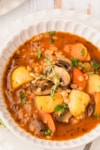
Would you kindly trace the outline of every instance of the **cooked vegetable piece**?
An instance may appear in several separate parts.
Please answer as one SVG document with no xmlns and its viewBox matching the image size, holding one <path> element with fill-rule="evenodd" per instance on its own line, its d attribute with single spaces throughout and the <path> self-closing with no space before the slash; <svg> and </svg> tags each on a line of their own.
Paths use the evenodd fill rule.
<svg viewBox="0 0 100 150">
<path fill-rule="evenodd" d="M 90 73 L 89 78 L 87 82 L 87 92 L 91 94 L 95 93 L 96 92 L 100 92 L 100 76 L 96 74 L 91 74 Z"/>
<path fill-rule="evenodd" d="M 61 94 L 55 93 L 52 99 L 50 96 L 36 96 L 36 103 L 38 108 L 43 111 L 46 112 L 50 113 L 54 111 L 54 109 L 57 105 L 62 104 L 63 100 L 63 98 Z"/>
<path fill-rule="evenodd" d="M 13 90 L 14 89 L 15 89 L 26 83 L 31 81 L 33 79 L 30 75 L 26 68 L 23 66 L 21 66 L 17 68 L 12 72 L 11 81 Z"/>
<path fill-rule="evenodd" d="M 53 133 L 54 133 L 56 129 L 55 124 L 51 115 L 51 114 L 41 111 L 39 111 L 42 121 L 46 124 L 47 124 L 48 127 L 51 131 L 51 135 L 53 135 Z"/>
<path fill-rule="evenodd" d="M 68 105 L 69 109 L 73 116 L 77 117 L 83 115 L 81 114 L 85 113 L 87 105 L 89 104 L 90 100 L 90 96 L 84 92 L 82 91 L 76 90 L 72 90 L 69 96 L 69 101 Z"/>
<path fill-rule="evenodd" d="M 63 50 L 67 56 L 70 56 L 68 57 L 78 59 L 82 61 L 90 60 L 90 56 L 86 47 L 81 43 L 77 43 L 73 44 L 65 45 Z"/>
<path fill-rule="evenodd" d="M 83 70 L 86 72 L 91 72 L 92 71 L 92 67 L 90 63 L 91 62 L 85 62 L 84 65 Z"/>
<path fill-rule="evenodd" d="M 97 92 L 94 94 L 95 106 L 94 114 L 98 114 L 100 117 L 100 92 Z"/>
<path fill-rule="evenodd" d="M 84 90 L 86 86 L 86 80 L 84 74 L 78 69 L 77 68 L 73 68 L 72 73 L 72 80 L 73 84 L 76 84 L 77 86 L 82 88 L 82 90 Z"/>
<path fill-rule="evenodd" d="M 53 76 L 54 74 L 54 78 L 57 82 L 61 82 L 59 81 L 61 78 L 62 82 L 61 85 L 64 86 L 70 85 L 69 84 L 71 80 L 69 72 L 63 68 L 56 66 L 54 66 L 53 73 L 54 71 Z"/>
</svg>

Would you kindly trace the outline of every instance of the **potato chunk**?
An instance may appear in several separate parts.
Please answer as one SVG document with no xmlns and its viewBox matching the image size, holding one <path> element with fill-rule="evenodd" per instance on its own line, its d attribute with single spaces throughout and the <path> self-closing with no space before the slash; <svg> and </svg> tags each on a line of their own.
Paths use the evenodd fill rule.
<svg viewBox="0 0 100 150">
<path fill-rule="evenodd" d="M 37 96 L 36 99 L 36 103 L 38 108 L 43 111 L 49 113 L 53 112 L 56 106 L 60 104 L 62 104 L 63 100 L 63 98 L 61 94 L 56 93 L 52 99 L 50 96 Z"/>
<path fill-rule="evenodd" d="M 87 83 L 87 92 L 91 94 L 95 93 L 96 92 L 100 92 L 100 76 L 96 74 L 92 74 L 94 75 L 90 75 L 88 80 Z"/>
<path fill-rule="evenodd" d="M 32 78 L 27 70 L 24 66 L 21 66 L 17 68 L 12 72 L 11 81 L 13 90 L 14 89 L 15 89 L 28 82 L 32 80 Z"/>
<path fill-rule="evenodd" d="M 76 90 L 72 90 L 69 96 L 69 104 L 68 102 L 69 109 L 73 116 L 77 117 L 83 114 L 86 110 L 86 108 L 88 104 L 90 101 L 90 96 L 84 92 L 82 91 Z"/>
</svg>

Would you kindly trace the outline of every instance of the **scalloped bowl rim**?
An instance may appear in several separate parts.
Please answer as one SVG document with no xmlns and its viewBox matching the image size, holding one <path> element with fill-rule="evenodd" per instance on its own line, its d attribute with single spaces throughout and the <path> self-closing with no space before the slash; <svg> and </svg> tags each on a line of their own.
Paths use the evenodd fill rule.
<svg viewBox="0 0 100 150">
<path fill-rule="evenodd" d="M 95 45 L 99 47 L 100 47 L 100 33 L 96 30 L 95 29 L 81 23 L 66 19 L 57 19 L 51 20 L 47 19 L 40 22 L 38 19 L 35 23 L 31 23 L 26 27 L 20 29 L 11 36 L 4 44 L 1 49 L 1 52 L 0 59 L 2 63 L 1 65 L 0 63 L 0 83 L 3 83 L 2 82 L 2 78 L 5 66 L 8 59 L 16 48 L 23 43 L 28 39 L 29 39 L 33 36 L 42 32 L 44 32 L 52 30 L 68 32 L 75 34 L 77 34 L 92 42 Z M 100 134 L 100 125 L 99 125 L 91 131 L 88 133 L 82 136 L 71 140 L 61 141 L 51 141 L 37 138 L 26 132 L 18 126 L 12 118 L 10 114 L 6 108 L 6 105 L 4 101 L 2 100 L 4 99 L 3 97 L 1 84 L 0 85 L 0 111 L 1 109 L 0 116 L 1 118 L 10 131 L 11 131 L 17 136 L 24 140 L 38 145 L 42 147 L 56 149 L 61 149 L 65 148 L 67 149 L 74 148 L 87 143 L 93 140 L 99 136 Z M 16 42 L 17 40 L 17 44 Z"/>
</svg>

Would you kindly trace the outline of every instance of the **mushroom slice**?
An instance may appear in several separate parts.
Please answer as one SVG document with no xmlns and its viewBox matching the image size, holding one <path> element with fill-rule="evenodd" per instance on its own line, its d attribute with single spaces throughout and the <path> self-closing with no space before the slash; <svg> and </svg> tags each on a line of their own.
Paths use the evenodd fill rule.
<svg viewBox="0 0 100 150">
<path fill-rule="evenodd" d="M 87 107 L 87 114 L 88 116 L 92 116 L 94 112 L 94 109 L 95 105 L 93 104 L 89 104 Z"/>
<path fill-rule="evenodd" d="M 51 91 L 51 88 L 53 84 L 53 82 L 45 79 L 41 80 L 36 80 L 36 82 L 35 83 L 31 83 L 31 89 L 34 94 L 39 96 L 42 95 L 49 95 Z"/>
<path fill-rule="evenodd" d="M 71 63 L 69 59 L 59 59 L 57 63 L 57 66 L 63 67 L 64 68 L 68 70 L 66 71 L 70 71 L 72 67 L 71 64 Z"/>
<path fill-rule="evenodd" d="M 61 86 L 65 86 L 69 85 L 69 84 L 71 80 L 69 72 L 64 69 L 65 68 L 59 67 L 55 65 L 52 73 L 50 74 L 54 75 L 55 73 L 58 74 L 61 81 L 60 84 Z"/>
<path fill-rule="evenodd" d="M 64 114 L 62 115 L 58 113 L 60 112 L 55 112 L 53 115 L 56 120 L 63 123 L 69 123 L 70 120 L 72 116 L 71 112 L 68 111 L 70 110 L 66 110 Z"/>
</svg>

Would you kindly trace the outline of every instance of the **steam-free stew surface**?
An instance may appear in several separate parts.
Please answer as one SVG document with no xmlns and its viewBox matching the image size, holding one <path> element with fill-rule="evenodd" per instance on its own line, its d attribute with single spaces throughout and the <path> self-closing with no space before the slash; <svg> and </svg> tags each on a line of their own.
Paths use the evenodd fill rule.
<svg viewBox="0 0 100 150">
<path fill-rule="evenodd" d="M 99 65 L 100 53 L 98 48 L 88 41 L 79 36 L 67 33 L 51 31 L 35 36 L 27 41 L 17 49 L 11 57 L 6 67 L 3 79 L 3 89 L 6 104 L 9 112 L 11 113 L 12 117 L 19 125 L 21 127 L 34 136 L 41 138 L 52 140 L 67 140 L 75 138 L 83 135 L 87 133 L 96 127 L 100 122 L 99 115 L 100 117 L 100 63 Z"/>
</svg>

